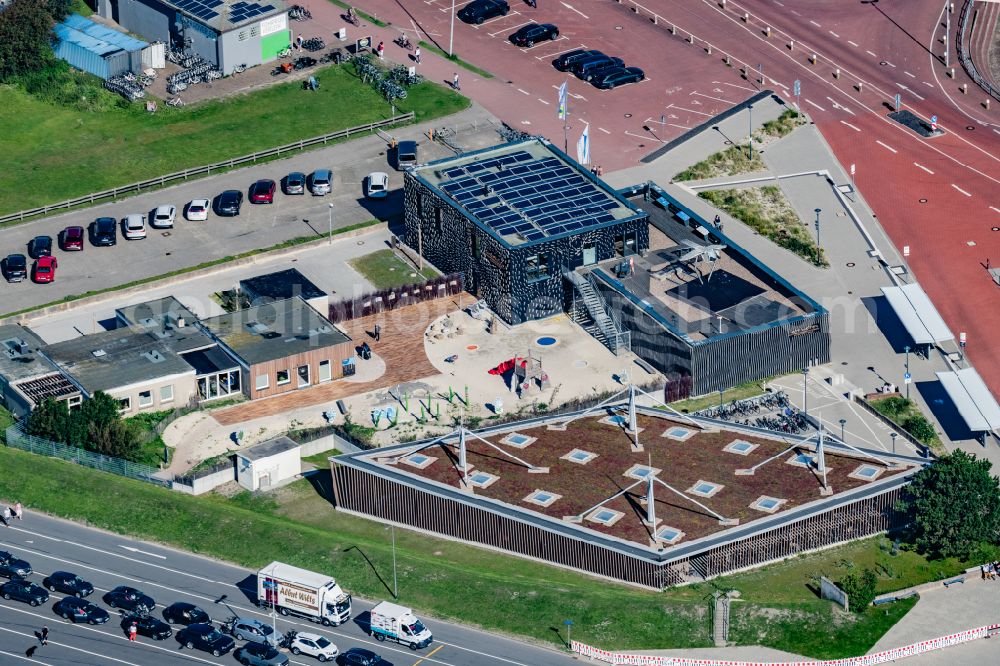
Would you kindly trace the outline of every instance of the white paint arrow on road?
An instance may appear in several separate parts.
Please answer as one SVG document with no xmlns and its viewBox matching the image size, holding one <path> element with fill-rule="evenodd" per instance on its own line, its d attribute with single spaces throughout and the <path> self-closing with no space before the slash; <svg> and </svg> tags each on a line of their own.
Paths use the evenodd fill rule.
<svg viewBox="0 0 1000 666">
<path fill-rule="evenodd" d="M 144 551 L 130 546 L 120 545 L 120 547 L 133 553 L 146 555 L 158 558 L 163 560 L 168 559 L 164 556 Z"/>
<path fill-rule="evenodd" d="M 573 7 L 573 6 L 565 2 L 561 2 L 562 5 L 578 14 L 584 18 L 589 20 L 589 17 Z"/>
</svg>

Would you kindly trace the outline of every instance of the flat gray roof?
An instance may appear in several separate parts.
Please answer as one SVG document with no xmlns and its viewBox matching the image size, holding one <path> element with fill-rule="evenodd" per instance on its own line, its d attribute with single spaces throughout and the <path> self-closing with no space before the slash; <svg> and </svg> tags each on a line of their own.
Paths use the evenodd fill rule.
<svg viewBox="0 0 1000 666">
<path fill-rule="evenodd" d="M 251 301 L 256 304 L 276 300 L 282 300 L 299 296 L 307 300 L 327 295 L 297 270 L 293 268 L 240 280 L 240 286 L 247 294 Z"/>
<path fill-rule="evenodd" d="M 936 374 L 968 428 L 974 432 L 994 431 L 1000 429 L 1000 407 L 981 377 L 972 366 L 952 372 L 937 372 Z"/>
<path fill-rule="evenodd" d="M 123 386 L 152 381 L 162 377 L 186 373 L 194 374 L 194 369 L 180 356 L 179 351 L 195 345 L 202 347 L 212 344 L 211 340 L 202 332 L 193 327 L 185 327 L 165 336 L 157 331 L 138 331 L 126 328 L 88 335 L 47 346 L 43 351 L 55 363 L 89 392 L 108 391 Z"/>
<path fill-rule="evenodd" d="M 163 298 L 143 302 L 116 309 L 116 315 L 130 326 L 151 329 L 161 329 L 165 328 L 191 325 L 197 321 L 197 317 L 177 299 L 171 295 Z"/>
<path fill-rule="evenodd" d="M 38 349 L 45 346 L 45 342 L 29 328 L 16 324 L 0 325 L 0 376 L 4 377 L 9 383 L 41 376 L 52 373 L 58 369 L 37 353 Z"/>
<path fill-rule="evenodd" d="M 918 282 L 897 287 L 882 287 L 882 292 L 916 344 L 932 344 L 953 340 L 954 336 Z"/>
<path fill-rule="evenodd" d="M 253 461 L 263 459 L 298 447 L 301 445 L 286 436 L 280 436 L 249 447 L 235 453 L 239 456 Z"/>
<path fill-rule="evenodd" d="M 284 358 L 305 352 L 349 342 L 351 338 L 339 330 L 300 298 L 296 297 L 265 304 L 203 320 L 200 324 L 246 363 L 251 365 Z"/>
</svg>

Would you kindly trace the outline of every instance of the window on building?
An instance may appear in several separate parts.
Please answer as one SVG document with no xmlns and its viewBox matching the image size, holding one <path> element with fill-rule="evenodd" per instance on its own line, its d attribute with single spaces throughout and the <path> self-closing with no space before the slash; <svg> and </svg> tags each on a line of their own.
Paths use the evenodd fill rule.
<svg viewBox="0 0 1000 666">
<path fill-rule="evenodd" d="M 118 399 L 119 407 L 120 412 L 127 412 L 131 410 L 131 397 L 126 397 Z"/>
<path fill-rule="evenodd" d="M 173 385 L 168 385 L 160 388 L 160 403 L 172 402 L 174 399 L 174 389 Z"/>
<path fill-rule="evenodd" d="M 276 376 L 276 384 L 280 386 L 281 385 L 287 384 L 290 382 L 290 378 L 289 371 L 286 369 L 277 371 Z"/>
<path fill-rule="evenodd" d="M 437 233 L 441 233 L 443 226 L 443 209 L 439 207 L 435 209 L 435 215 L 434 228 Z"/>
<path fill-rule="evenodd" d="M 331 362 L 328 360 L 324 360 L 319 363 L 319 381 L 322 382 L 328 381 L 332 379 L 332 373 Z"/>
<path fill-rule="evenodd" d="M 297 384 L 299 388 L 305 387 L 310 384 L 310 365 L 302 365 L 297 368 L 298 384 Z"/>
<path fill-rule="evenodd" d="M 255 385 L 256 390 L 263 390 L 269 387 L 269 374 L 261 374 L 257 375 Z"/>
<path fill-rule="evenodd" d="M 474 229 L 471 232 L 471 244 L 472 254 L 475 259 L 480 259 L 480 249 L 478 235 Z"/>
<path fill-rule="evenodd" d="M 76 395 L 78 396 L 73 396 L 67 399 L 67 406 L 69 410 L 73 410 L 79 408 L 82 404 L 82 396 Z"/>
<path fill-rule="evenodd" d="M 152 393 L 150 389 L 145 391 L 141 391 L 138 396 L 138 404 L 140 408 L 148 407 L 152 405 L 153 403 Z"/>
<path fill-rule="evenodd" d="M 527 256 L 526 265 L 526 278 L 528 282 L 547 278 L 549 276 L 548 267 L 548 259 L 547 255 L 542 254 Z"/>
</svg>

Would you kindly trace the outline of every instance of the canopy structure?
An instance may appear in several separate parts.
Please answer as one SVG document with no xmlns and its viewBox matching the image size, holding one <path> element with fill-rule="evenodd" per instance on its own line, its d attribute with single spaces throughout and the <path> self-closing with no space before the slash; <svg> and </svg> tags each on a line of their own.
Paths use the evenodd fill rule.
<svg viewBox="0 0 1000 666">
<path fill-rule="evenodd" d="M 970 367 L 951 372 L 937 372 L 936 374 L 968 427 L 974 432 L 994 431 L 1000 428 L 1000 406 L 977 371 Z"/>
<path fill-rule="evenodd" d="M 916 344 L 933 344 L 953 340 L 954 336 L 920 285 L 915 283 L 897 287 L 883 287 L 882 292 Z"/>
</svg>

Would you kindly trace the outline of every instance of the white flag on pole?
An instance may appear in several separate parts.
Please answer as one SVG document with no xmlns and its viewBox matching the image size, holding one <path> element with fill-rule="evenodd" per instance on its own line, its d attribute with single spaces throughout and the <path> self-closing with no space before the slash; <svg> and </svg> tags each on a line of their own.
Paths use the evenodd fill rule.
<svg viewBox="0 0 1000 666">
<path fill-rule="evenodd" d="M 566 120 L 568 113 L 568 82 L 564 81 L 561 85 L 558 92 L 558 117 L 562 120 Z"/>
<path fill-rule="evenodd" d="M 577 161 L 582 164 L 589 164 L 591 160 L 590 152 L 589 131 L 589 124 L 586 124 L 577 144 Z"/>
</svg>

